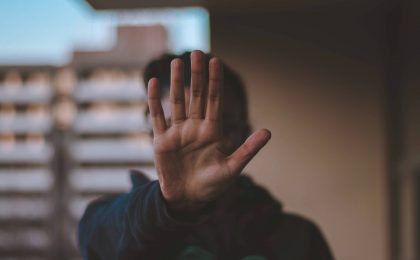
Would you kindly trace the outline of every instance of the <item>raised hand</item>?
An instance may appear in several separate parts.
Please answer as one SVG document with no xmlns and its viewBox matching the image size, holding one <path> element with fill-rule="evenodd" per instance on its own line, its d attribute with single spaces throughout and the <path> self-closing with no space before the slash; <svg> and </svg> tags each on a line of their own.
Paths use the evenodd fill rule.
<svg viewBox="0 0 420 260">
<path fill-rule="evenodd" d="M 148 102 L 153 125 L 154 139 L 155 164 L 162 193 L 168 204 L 174 210 L 180 212 L 190 212 L 198 209 L 219 196 L 228 189 L 231 184 L 247 164 L 268 141 L 271 135 L 269 131 L 264 129 L 258 131 L 251 135 L 237 150 L 230 154 L 224 152 L 222 139 L 222 122 L 223 72 L 222 64 L 218 58 L 212 58 L 209 63 L 209 79 L 207 83 L 203 52 L 195 51 L 191 54 L 191 71 L 190 104 L 184 104 L 183 62 L 179 59 L 172 60 L 171 67 L 170 100 L 171 104 L 171 124 L 167 125 L 161 104 L 158 81 L 154 78 L 149 81 L 148 88 Z"/>
</svg>

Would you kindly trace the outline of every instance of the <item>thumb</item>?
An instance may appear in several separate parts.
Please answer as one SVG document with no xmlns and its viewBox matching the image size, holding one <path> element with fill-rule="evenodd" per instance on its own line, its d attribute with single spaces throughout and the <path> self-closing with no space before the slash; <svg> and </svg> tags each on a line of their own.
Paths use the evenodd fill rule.
<svg viewBox="0 0 420 260">
<path fill-rule="evenodd" d="M 242 145 L 227 158 L 227 164 L 232 174 L 236 175 L 240 174 L 245 167 L 250 161 L 259 151 L 263 147 L 267 144 L 271 137 L 271 132 L 266 129 L 260 129 L 252 134 Z"/>
</svg>

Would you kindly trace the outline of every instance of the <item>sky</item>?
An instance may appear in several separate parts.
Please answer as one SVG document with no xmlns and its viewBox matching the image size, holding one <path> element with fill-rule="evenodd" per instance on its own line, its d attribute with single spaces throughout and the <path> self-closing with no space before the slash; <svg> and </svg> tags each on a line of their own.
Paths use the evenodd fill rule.
<svg viewBox="0 0 420 260">
<path fill-rule="evenodd" d="M 209 41 L 209 19 L 206 10 L 199 8 L 165 9 L 132 10 L 122 11 L 97 11 L 93 9 L 83 0 L 0 0 L 0 64 L 42 64 L 61 65 L 68 62 L 74 49 L 104 50 L 112 47 L 115 41 L 115 26 L 120 25 L 162 24 L 167 28 L 169 39 L 169 49 L 176 53 L 194 49 L 210 50 Z"/>
</svg>

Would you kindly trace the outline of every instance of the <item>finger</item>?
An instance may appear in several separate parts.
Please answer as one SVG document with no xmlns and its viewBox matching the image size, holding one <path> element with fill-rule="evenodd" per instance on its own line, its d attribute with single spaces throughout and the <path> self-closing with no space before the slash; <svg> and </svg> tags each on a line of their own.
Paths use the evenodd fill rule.
<svg viewBox="0 0 420 260">
<path fill-rule="evenodd" d="M 271 137 L 271 133 L 266 129 L 261 129 L 253 134 L 232 154 L 227 158 L 227 164 L 229 168 L 231 173 L 235 175 L 239 175 L 252 158 L 257 154 L 262 147 L 264 147 Z"/>
<path fill-rule="evenodd" d="M 217 121 L 221 119 L 222 110 L 221 106 L 222 106 L 223 79 L 223 67 L 220 60 L 217 58 L 212 58 L 209 63 L 209 86 L 207 98 L 206 115 L 206 120 Z"/>
<path fill-rule="evenodd" d="M 204 54 L 200 51 L 195 51 L 191 53 L 191 94 L 189 110 L 189 118 L 203 118 L 203 111 L 204 105 L 203 98 L 203 94 L 205 90 L 204 87 L 205 82 L 204 81 L 204 72 L 205 74 L 204 65 Z"/>
<path fill-rule="evenodd" d="M 170 91 L 171 111 L 172 115 L 171 118 L 173 124 L 185 120 L 185 109 L 184 92 L 183 69 L 183 65 L 182 60 L 176 59 L 171 62 L 171 82 Z"/>
<path fill-rule="evenodd" d="M 151 78 L 153 79 L 149 80 L 148 87 L 148 104 L 149 106 L 153 129 L 154 134 L 159 134 L 163 133 L 166 129 L 166 122 L 163 111 L 160 98 L 159 88 L 159 84 L 157 79 L 155 78 Z"/>
</svg>

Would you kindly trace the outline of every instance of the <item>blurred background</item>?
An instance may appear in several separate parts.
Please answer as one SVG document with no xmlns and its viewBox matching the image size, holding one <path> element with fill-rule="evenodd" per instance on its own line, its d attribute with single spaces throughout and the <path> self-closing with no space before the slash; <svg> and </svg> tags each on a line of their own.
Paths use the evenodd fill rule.
<svg viewBox="0 0 420 260">
<path fill-rule="evenodd" d="M 0 259 L 79 259 L 75 240 L 77 223 L 88 202 L 99 195 L 122 193 L 130 188 L 129 169 L 136 168 L 153 173 L 153 158 L 149 135 L 150 127 L 145 117 L 146 107 L 142 71 L 147 62 L 165 52 L 181 53 L 187 50 L 199 49 L 219 56 L 242 76 L 247 87 L 251 118 L 254 128 L 266 127 L 272 131 L 273 136 L 268 146 L 251 162 L 246 171 L 283 203 L 285 210 L 305 216 L 315 221 L 323 231 L 337 259 L 402 260 L 420 259 L 420 80 L 419 76 L 420 40 L 420 2 L 408 0 L 263 0 L 200 1 L 138 0 L 16 0 L 0 2 Z"/>
</svg>

